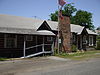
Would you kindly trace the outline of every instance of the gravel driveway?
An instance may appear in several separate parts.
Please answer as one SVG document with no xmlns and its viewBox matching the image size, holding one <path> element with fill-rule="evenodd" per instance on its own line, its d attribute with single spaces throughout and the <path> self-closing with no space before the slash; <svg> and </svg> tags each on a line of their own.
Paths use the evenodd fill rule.
<svg viewBox="0 0 100 75">
<path fill-rule="evenodd" d="M 62 64 L 67 64 L 65 63 L 70 61 L 68 60 L 55 57 L 34 57 L 36 58 L 24 59 L 15 60 L 5 61 L 0 61 L 0 75 L 15 75 L 16 73 L 20 73 L 21 71 L 21 73 L 32 70 L 35 71 L 40 70 L 44 68 L 54 67 Z"/>
<path fill-rule="evenodd" d="M 59 69 L 63 72 L 64 67 L 66 69 L 67 67 L 67 69 L 77 65 L 79 66 L 79 64 L 81 64 L 85 62 L 85 63 L 90 62 L 91 62 L 90 60 L 80 61 L 75 61 L 67 59 L 63 59 L 56 57 L 34 57 L 36 58 L 25 59 L 15 60 L 11 61 L 13 60 L 7 61 L 0 61 L 0 75 L 48 75 L 43 73 L 45 73 L 51 71 L 49 72 L 55 71 L 55 73 L 53 74 L 47 74 L 50 75 L 55 75 L 56 71 L 54 70 L 59 70 Z M 57 75 L 61 75 L 60 73 L 62 72 L 58 71 L 57 74 Z M 62 74 L 65 75 L 67 74 Z M 99 59 L 100 61 L 100 58 Z"/>
</svg>

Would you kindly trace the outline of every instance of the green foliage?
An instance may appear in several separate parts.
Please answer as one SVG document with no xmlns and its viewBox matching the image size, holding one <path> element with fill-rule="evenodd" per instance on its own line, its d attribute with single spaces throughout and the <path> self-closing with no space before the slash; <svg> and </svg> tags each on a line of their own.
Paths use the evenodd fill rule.
<svg viewBox="0 0 100 75">
<path fill-rule="evenodd" d="M 97 36 L 97 41 L 100 41 L 100 35 Z"/>
<path fill-rule="evenodd" d="M 100 25 L 96 30 L 98 31 L 98 35 L 100 36 Z"/>
<path fill-rule="evenodd" d="M 100 26 L 96 29 L 99 30 L 100 30 Z"/>
<path fill-rule="evenodd" d="M 100 41 L 98 41 L 97 44 L 97 48 L 95 49 L 100 50 Z"/>
<path fill-rule="evenodd" d="M 89 28 L 89 29 L 94 30 L 94 26 L 92 22 L 92 13 L 86 11 L 80 10 L 77 11 L 77 9 L 75 8 L 75 6 L 73 6 L 73 3 L 67 4 L 64 6 L 64 9 L 62 10 L 62 13 L 64 15 L 70 16 L 71 22 L 72 24 L 77 24 L 77 25 L 85 26 L 86 28 Z M 50 17 L 52 21 L 58 21 L 58 11 L 56 11 L 53 13 L 50 14 Z M 75 15 L 73 16 L 74 13 Z M 75 13 L 76 13 L 76 14 Z"/>
<path fill-rule="evenodd" d="M 85 59 L 90 58 L 100 57 L 100 51 L 96 50 L 91 50 L 93 51 L 80 52 L 69 53 L 68 55 L 68 53 L 64 53 L 57 55 L 56 56 L 64 58 L 77 60 L 81 60 Z"/>
<path fill-rule="evenodd" d="M 0 61 L 4 61 L 8 59 L 6 58 L 1 58 L 0 56 Z"/>
<path fill-rule="evenodd" d="M 54 55 L 57 55 L 58 53 L 58 48 L 54 48 Z"/>
<path fill-rule="evenodd" d="M 66 4 L 64 7 L 63 14 L 71 17 L 73 13 L 77 11 L 77 10 L 72 4 L 74 3 L 69 3 L 71 4 Z"/>
<path fill-rule="evenodd" d="M 97 48 L 95 49 L 100 50 L 100 35 L 98 35 L 97 38 Z"/>
<path fill-rule="evenodd" d="M 52 21 L 58 21 L 58 11 L 55 11 L 55 13 L 51 13 L 50 17 Z"/>
<path fill-rule="evenodd" d="M 72 14 L 76 11 L 78 10 L 72 5 L 74 3 L 69 3 L 71 4 L 67 4 L 65 5 L 63 11 L 62 9 L 62 13 L 63 15 L 72 16 Z M 52 21 L 58 21 L 58 11 L 54 11 L 56 12 L 50 14 L 50 17 Z"/>
<path fill-rule="evenodd" d="M 84 26 L 87 28 L 91 29 L 92 31 L 94 28 L 94 26 L 92 22 L 92 13 L 86 11 L 80 10 L 79 9 L 76 13 L 76 15 L 72 17 L 71 22 L 71 23 L 79 25 Z"/>
<path fill-rule="evenodd" d="M 72 52 L 76 52 L 77 50 L 77 49 L 76 45 L 72 45 L 71 48 Z"/>
</svg>

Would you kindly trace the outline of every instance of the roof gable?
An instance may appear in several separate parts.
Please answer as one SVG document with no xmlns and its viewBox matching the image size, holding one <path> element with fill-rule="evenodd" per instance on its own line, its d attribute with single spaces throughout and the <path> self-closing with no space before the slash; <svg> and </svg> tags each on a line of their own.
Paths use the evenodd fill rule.
<svg viewBox="0 0 100 75">
<path fill-rule="evenodd" d="M 88 33 L 89 34 L 93 35 L 97 35 L 98 34 L 92 31 L 93 30 L 86 29 Z"/>
<path fill-rule="evenodd" d="M 42 24 L 37 30 L 51 30 L 51 29 L 47 22 L 45 20 Z"/>
</svg>

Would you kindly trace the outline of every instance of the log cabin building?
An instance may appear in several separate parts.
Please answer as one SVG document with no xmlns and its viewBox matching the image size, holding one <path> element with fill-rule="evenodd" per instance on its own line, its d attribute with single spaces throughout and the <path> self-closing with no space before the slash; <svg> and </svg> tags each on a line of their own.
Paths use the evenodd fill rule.
<svg viewBox="0 0 100 75">
<path fill-rule="evenodd" d="M 21 17 L 17 16 L 5 15 L 0 15 L 0 57 L 28 57 L 35 56 L 40 54 L 49 53 L 53 54 L 54 52 L 54 46 L 56 45 L 55 43 L 57 39 L 58 29 L 58 22 L 48 21 L 41 20 L 37 19 Z M 96 33 L 94 33 L 94 32 L 79 25 L 70 24 L 71 34 L 71 46 L 72 44 L 76 45 L 79 50 L 83 49 L 87 49 L 92 48 L 95 46 L 96 46 Z"/>
</svg>

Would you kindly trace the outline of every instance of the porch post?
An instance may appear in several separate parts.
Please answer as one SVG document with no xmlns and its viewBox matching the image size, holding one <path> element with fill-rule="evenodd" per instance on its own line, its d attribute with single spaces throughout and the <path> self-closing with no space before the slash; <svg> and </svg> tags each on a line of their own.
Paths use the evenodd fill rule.
<svg viewBox="0 0 100 75">
<path fill-rule="evenodd" d="M 82 50 L 82 34 L 80 37 L 80 46 Z"/>
<path fill-rule="evenodd" d="M 36 36 L 36 46 L 37 44 L 37 34 Z M 37 46 L 36 48 L 36 53 L 37 51 Z"/>
<path fill-rule="evenodd" d="M 43 40 L 42 51 L 45 52 L 44 49 L 44 37 L 43 35 Z"/>
<path fill-rule="evenodd" d="M 77 34 L 77 49 L 79 49 L 78 42 L 79 38 Z"/>
<path fill-rule="evenodd" d="M 54 55 L 54 42 L 53 40 L 52 49 L 52 55 Z"/>
<path fill-rule="evenodd" d="M 26 42 L 25 37 L 24 35 L 24 43 L 23 54 L 25 59 L 26 53 L 26 48 L 25 50 L 26 46 Z"/>
</svg>

